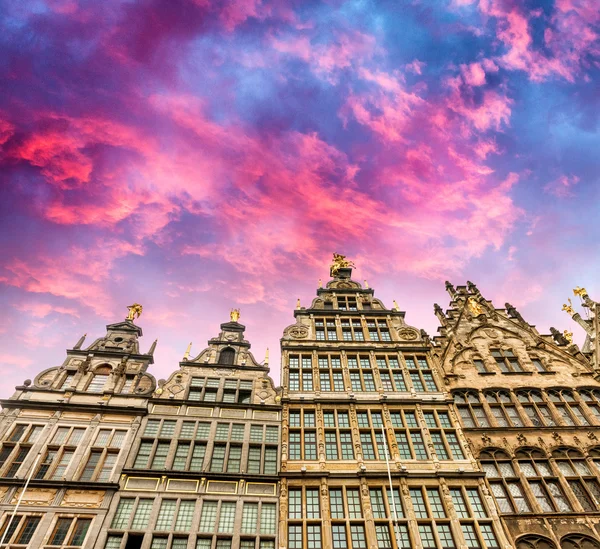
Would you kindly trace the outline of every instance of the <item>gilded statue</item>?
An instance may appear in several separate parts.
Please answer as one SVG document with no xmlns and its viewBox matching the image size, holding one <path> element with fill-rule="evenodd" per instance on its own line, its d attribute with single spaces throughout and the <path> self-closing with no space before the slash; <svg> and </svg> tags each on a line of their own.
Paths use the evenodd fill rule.
<svg viewBox="0 0 600 549">
<path fill-rule="evenodd" d="M 138 303 L 134 303 L 133 305 L 127 307 L 129 312 L 126 318 L 126 320 L 132 321 L 140 317 L 142 313 L 143 309 L 142 305 Z"/>
<path fill-rule="evenodd" d="M 569 332 L 568 330 L 564 330 L 563 335 L 563 337 L 567 340 L 569 344 L 572 344 L 573 342 L 573 332 Z"/>
<path fill-rule="evenodd" d="M 572 306 L 572 302 L 570 298 L 568 300 L 568 306 L 567 304 L 563 304 L 562 311 L 566 311 L 569 315 L 573 316 L 575 313 L 575 312 Z"/>
<path fill-rule="evenodd" d="M 233 322 L 238 322 L 238 321 L 240 317 L 240 310 L 238 309 L 232 309 L 230 313 L 230 320 Z"/>
<path fill-rule="evenodd" d="M 349 260 L 347 260 L 345 255 L 338 254 L 333 252 L 333 262 L 330 267 L 330 273 L 332 277 L 336 276 L 341 268 L 354 268 L 355 266 L 353 262 Z"/>
<path fill-rule="evenodd" d="M 485 313 L 484 309 L 474 296 L 470 296 L 467 301 L 467 304 L 470 311 L 476 316 L 478 316 Z"/>
<path fill-rule="evenodd" d="M 577 286 L 577 287 L 573 289 L 573 294 L 577 296 L 583 297 L 583 296 L 587 295 L 587 291 L 585 288 L 581 288 Z"/>
</svg>

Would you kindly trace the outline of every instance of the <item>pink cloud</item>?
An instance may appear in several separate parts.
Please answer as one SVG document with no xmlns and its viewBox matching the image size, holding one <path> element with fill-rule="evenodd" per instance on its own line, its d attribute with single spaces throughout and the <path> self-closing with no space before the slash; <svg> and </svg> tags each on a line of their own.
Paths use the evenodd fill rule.
<svg viewBox="0 0 600 549">
<path fill-rule="evenodd" d="M 587 63 L 587 57 L 600 54 L 600 41 L 596 28 L 600 18 L 600 13 L 594 0 L 561 0 L 556 2 L 555 9 L 549 19 L 545 19 L 539 10 L 527 13 L 515 5 L 498 0 L 481 0 L 479 5 L 483 14 L 496 18 L 498 26 L 496 34 L 508 50 L 497 59 L 503 67 L 512 70 L 520 70 L 526 72 L 531 80 L 540 82 L 556 76 L 573 83 Z M 544 40 L 545 52 L 533 43 L 528 15 L 532 18 L 543 18 L 547 26 L 544 31 Z"/>
<path fill-rule="evenodd" d="M 411 72 L 415 74 L 420 75 L 422 74 L 422 70 L 426 65 L 426 63 L 420 61 L 415 59 L 410 63 L 404 66 L 407 72 Z"/>
<path fill-rule="evenodd" d="M 562 175 L 562 176 L 544 186 L 544 192 L 551 194 L 559 198 L 566 198 L 573 197 L 574 193 L 572 189 L 580 180 L 579 177 L 575 176 Z"/>
<path fill-rule="evenodd" d="M 44 318 L 52 313 L 56 313 L 75 316 L 79 318 L 79 314 L 77 310 L 69 307 L 55 306 L 48 303 L 27 301 L 15 305 L 15 309 L 28 313 L 37 318 Z"/>
</svg>

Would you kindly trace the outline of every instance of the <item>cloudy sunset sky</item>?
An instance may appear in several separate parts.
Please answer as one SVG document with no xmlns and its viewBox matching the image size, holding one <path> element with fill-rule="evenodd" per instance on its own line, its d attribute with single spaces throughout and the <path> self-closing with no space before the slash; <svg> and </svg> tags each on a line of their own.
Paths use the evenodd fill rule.
<svg viewBox="0 0 600 549">
<path fill-rule="evenodd" d="M 257 360 L 270 347 L 273 378 L 279 379 L 279 337 L 292 320 L 297 297 L 308 306 L 335 250 L 356 261 L 355 279 L 366 279 L 388 306 L 396 298 L 408 323 L 436 334 L 433 302 L 447 307 L 446 278 L 458 286 L 471 279 L 498 308 L 508 301 L 544 334 L 550 326 L 575 331 L 575 342 L 583 343 L 582 332 L 560 308 L 575 285 L 585 286 L 593 299 L 600 300 L 598 240 L 600 236 L 600 11 L 596 0 L 390 0 L 386 1 L 200 0 L 0 0 L 0 396 L 7 398 L 16 384 L 62 362 L 65 351 L 86 331 L 89 341 L 104 334 L 104 325 L 123 319 L 131 302 L 142 303 L 143 351 L 158 337 L 153 374 L 159 379 L 174 371 L 190 340 L 197 355 L 237 306 Z"/>
</svg>

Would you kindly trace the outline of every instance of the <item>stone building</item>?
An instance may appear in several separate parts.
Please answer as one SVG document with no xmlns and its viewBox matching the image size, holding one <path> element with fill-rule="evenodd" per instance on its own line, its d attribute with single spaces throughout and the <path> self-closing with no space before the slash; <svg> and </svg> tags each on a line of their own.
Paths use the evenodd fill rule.
<svg viewBox="0 0 600 549">
<path fill-rule="evenodd" d="M 486 548 L 509 547 L 491 499 L 485 496 L 484 476 L 470 452 L 452 409 L 452 399 L 440 376 L 428 334 L 404 323 L 405 314 L 395 306 L 388 310 L 369 287 L 351 279 L 352 264 L 337 254 L 330 272 L 332 278 L 307 308 L 298 305 L 295 311 L 296 323 L 286 328 L 281 342 L 283 397 L 281 485 L 279 524 L 279 547 L 291 549 L 381 549 Z"/>
<path fill-rule="evenodd" d="M 469 282 L 465 287 L 446 284 L 451 300 L 447 312 L 436 304 L 435 311 L 441 324 L 434 353 L 441 362 L 445 389 L 452 393 L 464 433 L 474 454 L 486 475 L 486 484 L 496 503 L 502 524 L 513 548 L 521 549 L 599 549 L 600 545 L 600 387 L 596 345 L 597 323 L 597 304 L 591 300 L 584 289 L 575 289 L 589 312 L 585 320 L 570 304 L 563 307 L 586 330 L 587 338 L 582 351 L 571 342 L 571 335 L 551 328 L 552 335 L 542 335 L 508 302 L 503 309 L 496 309 L 490 301 L 485 299 L 475 285 Z"/>
<path fill-rule="evenodd" d="M 32 383 L 28 380 L 8 399 L 0 401 L 3 409 L 0 415 L 0 538 L 3 548 L 59 548 L 92 547 L 97 539 L 114 494 L 119 490 L 119 479 L 128 451 L 133 442 L 142 417 L 146 414 L 148 398 L 155 389 L 155 380 L 146 371 L 153 358 L 154 343 L 147 354 L 140 353 L 138 339 L 143 331 L 132 322 L 134 310 L 126 321 L 107 326 L 107 334 L 82 350 L 85 336 L 71 349 L 62 365 L 42 371 Z M 23 489 L 29 478 L 29 484 L 24 494 Z M 12 516 L 19 501 L 18 513 Z"/>
<path fill-rule="evenodd" d="M 161 380 L 149 401 L 149 408 L 122 474 L 119 495 L 113 500 L 104 529 L 95 547 L 107 549 L 274 549 L 276 541 L 281 404 L 268 373 L 268 363 L 259 364 L 250 352 L 250 344 L 244 338 L 245 327 L 237 322 L 239 311 L 233 311 L 231 321 L 221 325 L 221 331 L 196 358 L 189 359 L 189 348 L 179 366 L 167 381 Z"/>
</svg>

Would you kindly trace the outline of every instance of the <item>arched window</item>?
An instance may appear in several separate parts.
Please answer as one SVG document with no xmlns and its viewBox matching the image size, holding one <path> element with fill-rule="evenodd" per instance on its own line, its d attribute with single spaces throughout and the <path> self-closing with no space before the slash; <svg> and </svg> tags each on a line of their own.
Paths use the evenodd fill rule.
<svg viewBox="0 0 600 549">
<path fill-rule="evenodd" d="M 562 448 L 554 451 L 552 455 L 556 460 L 556 465 L 565 478 L 569 486 L 584 510 L 585 511 L 596 511 L 600 503 L 600 486 L 595 475 L 588 465 L 583 455 L 577 449 L 571 448 Z"/>
<path fill-rule="evenodd" d="M 502 449 L 488 449 L 480 453 L 479 457 L 484 471 L 491 487 L 491 491 L 495 498 L 501 513 L 527 513 L 531 512 L 531 507 L 526 497 L 520 481 L 514 469 L 509 456 Z"/>
<path fill-rule="evenodd" d="M 228 347 L 224 349 L 223 349 L 220 354 L 219 363 L 222 364 L 230 365 L 234 364 L 235 352 L 234 348 Z"/>
<path fill-rule="evenodd" d="M 510 393 L 506 391 L 487 391 L 485 394 L 486 401 L 489 403 L 492 414 L 497 425 L 501 427 L 523 427 L 523 422 L 514 404 L 513 404 Z"/>
<path fill-rule="evenodd" d="M 596 390 L 582 390 L 578 392 L 582 401 L 583 400 L 595 418 L 596 422 L 600 422 L 600 391 Z"/>
<path fill-rule="evenodd" d="M 562 489 L 556 473 L 551 467 L 546 455 L 540 449 L 521 449 L 516 454 L 520 470 L 528 482 L 530 488 L 542 512 L 550 513 L 557 512 L 572 512 L 571 504 Z"/>
<path fill-rule="evenodd" d="M 576 400 L 572 391 L 564 389 L 548 391 L 548 396 L 551 402 L 553 402 L 564 425 L 572 426 L 577 425 L 590 425 L 589 421 L 583 413 L 582 408 Z"/>
<path fill-rule="evenodd" d="M 527 535 L 517 540 L 516 549 L 556 549 L 556 545 L 552 541 L 547 538 L 541 536 L 531 535 Z"/>
<path fill-rule="evenodd" d="M 523 408 L 528 418 L 534 427 L 551 426 L 555 426 L 556 422 L 551 413 L 548 406 L 544 401 L 542 393 L 536 390 L 521 390 L 517 392 L 517 397 Z"/>
<path fill-rule="evenodd" d="M 87 388 L 87 391 L 97 393 L 102 392 L 105 386 L 112 368 L 108 365 L 104 365 L 96 368 L 92 379 Z"/>
<path fill-rule="evenodd" d="M 588 536 L 583 535 L 579 534 L 572 534 L 566 536 L 562 538 L 561 543 L 561 549 L 600 549 L 600 543 L 596 540 Z"/>
<path fill-rule="evenodd" d="M 465 391 L 454 393 L 454 399 L 457 404 L 458 411 L 464 427 L 489 427 L 490 425 L 484 409 L 479 400 L 477 393 L 472 391 Z"/>
</svg>

